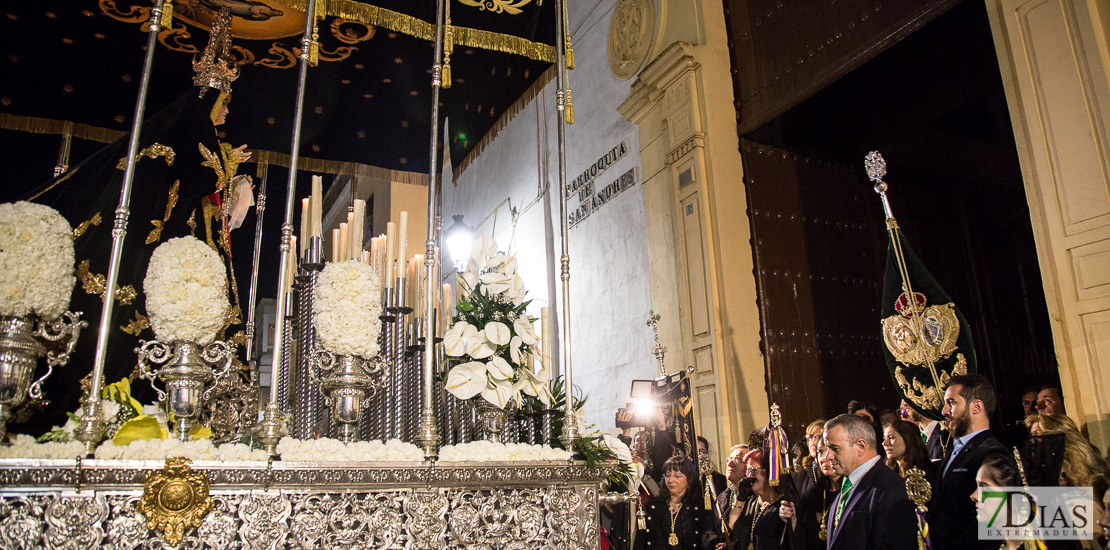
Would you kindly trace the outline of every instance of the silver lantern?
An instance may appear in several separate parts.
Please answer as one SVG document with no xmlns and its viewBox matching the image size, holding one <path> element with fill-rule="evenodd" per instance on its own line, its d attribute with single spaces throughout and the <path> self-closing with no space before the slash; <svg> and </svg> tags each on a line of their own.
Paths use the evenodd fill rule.
<svg viewBox="0 0 1110 550">
<path fill-rule="evenodd" d="M 345 443 L 350 443 L 356 440 L 362 407 L 370 402 L 367 398 L 375 396 L 383 387 L 383 378 L 388 366 L 387 360 L 381 355 L 368 359 L 353 355 L 337 355 L 325 350 L 316 349 L 312 354 L 310 361 L 310 371 L 332 413 L 332 418 L 338 425 L 338 437 Z"/>
<path fill-rule="evenodd" d="M 80 331 L 88 323 L 80 320 L 81 313 L 65 312 L 63 316 L 50 321 L 35 321 L 33 317 L 0 316 L 0 442 L 6 441 L 6 424 L 13 410 L 22 404 L 27 397 L 39 400 L 42 396 L 42 385 L 52 373 L 54 367 L 64 366 L 76 345 Z M 39 357 L 47 355 L 47 372 L 32 383 Z"/>
<path fill-rule="evenodd" d="M 233 347 L 226 342 L 216 341 L 204 346 L 188 341 L 176 341 L 172 345 L 157 341 L 140 341 L 141 346 L 137 350 L 141 377 L 149 380 L 156 391 L 160 402 L 169 401 L 169 412 L 173 413 L 178 440 L 185 442 L 191 439 L 189 432 L 202 413 L 203 405 L 219 380 L 228 374 L 234 357 Z M 156 378 L 163 382 L 165 391 L 153 385 Z"/>
</svg>

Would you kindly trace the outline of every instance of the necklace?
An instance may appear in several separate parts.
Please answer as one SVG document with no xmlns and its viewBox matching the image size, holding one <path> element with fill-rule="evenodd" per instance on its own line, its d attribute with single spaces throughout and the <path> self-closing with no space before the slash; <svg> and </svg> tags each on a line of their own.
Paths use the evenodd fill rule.
<svg viewBox="0 0 1110 550">
<path fill-rule="evenodd" d="M 682 504 L 680 502 L 676 508 L 674 504 L 670 505 L 671 528 L 671 532 L 668 538 L 668 544 L 673 547 L 678 545 L 678 538 L 675 532 L 675 526 L 678 515 L 682 508 Z"/>
<path fill-rule="evenodd" d="M 754 550 L 755 546 L 755 532 L 757 524 L 767 507 L 768 507 L 779 499 L 776 499 L 770 502 L 764 503 L 761 498 L 757 497 L 757 506 L 758 508 L 753 518 L 751 531 L 749 541 L 748 550 Z"/>
</svg>

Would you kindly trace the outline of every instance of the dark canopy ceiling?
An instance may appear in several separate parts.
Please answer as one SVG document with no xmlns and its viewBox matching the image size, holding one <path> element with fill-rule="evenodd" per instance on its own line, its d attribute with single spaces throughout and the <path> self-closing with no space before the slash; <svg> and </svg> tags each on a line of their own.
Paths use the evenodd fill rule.
<svg viewBox="0 0 1110 550">
<path fill-rule="evenodd" d="M 84 125 L 103 136 L 130 130 L 141 73 L 146 36 L 142 30 L 153 0 L 37 0 L 6 3 L 0 22 L 0 123 L 6 147 L 0 163 L 7 173 L 27 174 L 29 188 L 50 178 L 60 140 L 51 134 L 61 120 Z M 321 62 L 308 71 L 300 155 L 317 160 L 354 162 L 394 170 L 427 173 L 435 0 L 372 0 L 372 4 L 345 0 L 319 1 L 328 14 L 318 22 Z M 155 112 L 192 86 L 192 59 L 207 43 L 213 7 L 231 6 L 235 52 L 242 63 L 227 124 L 221 127 L 227 141 L 257 150 L 289 154 L 303 15 L 304 0 L 176 0 L 173 26 L 161 33 L 149 93 L 148 114 Z M 450 59 L 453 87 L 441 91 L 441 115 L 448 119 L 452 162 L 457 166 L 499 118 L 547 69 L 553 56 L 555 3 L 549 0 L 452 0 L 451 15 L 456 45 Z M 71 166 L 94 147 L 75 143 Z M 17 155 L 10 149 L 15 141 L 23 150 Z M 10 200 L 12 189 L 7 184 L 3 199 Z"/>
</svg>

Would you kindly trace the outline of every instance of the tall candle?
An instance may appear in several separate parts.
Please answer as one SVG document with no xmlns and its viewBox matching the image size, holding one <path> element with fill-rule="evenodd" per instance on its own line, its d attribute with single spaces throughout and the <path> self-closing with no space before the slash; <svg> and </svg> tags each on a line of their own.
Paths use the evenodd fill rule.
<svg viewBox="0 0 1110 550">
<path fill-rule="evenodd" d="M 363 250 L 361 254 L 361 262 L 368 266 L 370 265 L 370 252 L 365 250 Z"/>
<path fill-rule="evenodd" d="M 413 301 L 417 310 L 416 316 L 422 318 L 425 316 L 426 304 L 425 300 L 426 298 L 424 290 L 425 288 L 425 274 L 424 255 L 417 253 L 414 257 L 414 266 L 415 280 L 416 284 L 413 290 L 414 299 Z"/>
<path fill-rule="evenodd" d="M 385 269 L 384 273 L 385 277 L 385 288 L 394 288 L 394 282 L 393 266 L 394 260 L 394 249 L 396 237 L 396 228 L 394 222 L 387 222 L 386 239 L 385 246 L 386 250 Z"/>
<path fill-rule="evenodd" d="M 332 229 L 332 239 L 331 246 L 332 250 L 331 261 L 336 262 L 340 261 L 341 248 L 340 241 L 340 229 Z"/>
<path fill-rule="evenodd" d="M 349 239 L 352 244 L 352 254 L 360 255 L 363 249 L 364 241 L 365 209 L 367 203 L 363 200 L 356 199 L 354 202 L 354 209 L 352 215 L 351 227 L 349 227 L 350 235 Z"/>
<path fill-rule="evenodd" d="M 551 364 L 551 356 L 549 347 L 552 340 L 550 314 L 550 307 L 542 307 L 541 312 L 541 368 L 550 372 Z"/>
<path fill-rule="evenodd" d="M 350 258 L 350 253 L 348 250 L 348 237 L 349 227 L 347 223 L 339 223 L 339 242 L 340 250 L 339 248 L 340 256 L 336 261 L 344 261 Z"/>
<path fill-rule="evenodd" d="M 396 245 L 396 251 L 398 261 L 401 262 L 407 261 L 407 235 L 408 213 L 407 211 L 401 211 L 400 215 L 398 231 L 398 239 Z"/>
<path fill-rule="evenodd" d="M 297 261 L 293 254 L 288 255 L 285 267 L 286 271 L 286 286 L 284 290 L 285 292 L 289 292 L 292 290 L 292 286 L 296 272 L 296 267 Z M 296 236 L 291 236 L 291 250 L 296 250 L 297 238 Z"/>
<path fill-rule="evenodd" d="M 310 236 L 322 236 L 322 199 L 323 195 L 322 188 L 322 177 L 318 176 L 312 176 L 312 191 L 310 203 L 311 213 L 311 221 Z"/>
<path fill-rule="evenodd" d="M 378 237 L 373 237 L 371 238 L 369 254 L 370 260 L 369 265 L 376 269 L 378 266 L 377 259 L 377 255 Z"/>
<path fill-rule="evenodd" d="M 300 245 L 299 252 L 302 258 L 308 243 L 311 230 L 311 215 L 310 198 L 302 198 L 302 207 L 300 231 Z"/>
<path fill-rule="evenodd" d="M 442 292 L 443 297 L 441 305 L 442 312 L 441 317 L 443 320 L 443 324 L 445 328 L 443 332 L 445 332 L 446 328 L 450 326 L 450 321 L 453 315 L 452 308 L 453 301 L 452 296 L 452 288 L 450 284 L 444 283 Z"/>
</svg>

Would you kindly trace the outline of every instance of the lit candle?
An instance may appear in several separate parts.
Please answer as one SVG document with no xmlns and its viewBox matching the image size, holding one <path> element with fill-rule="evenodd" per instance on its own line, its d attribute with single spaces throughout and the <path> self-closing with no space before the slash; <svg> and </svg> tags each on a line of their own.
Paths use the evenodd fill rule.
<svg viewBox="0 0 1110 550">
<path fill-rule="evenodd" d="M 323 195 L 322 188 L 322 177 L 318 176 L 312 176 L 312 191 L 310 203 L 311 213 L 311 221 L 310 236 L 317 236 L 322 237 L 322 199 Z"/>
<path fill-rule="evenodd" d="M 365 209 L 366 201 L 357 199 L 354 202 L 354 208 L 352 216 L 349 239 L 351 243 L 351 253 L 357 256 L 361 255 L 363 249 L 364 241 Z"/>
<path fill-rule="evenodd" d="M 339 249 L 340 255 L 336 261 L 344 261 L 350 258 L 350 254 L 348 247 L 348 237 L 349 227 L 347 223 L 339 223 Z"/>
<path fill-rule="evenodd" d="M 300 245 L 299 252 L 302 258 L 303 257 L 304 251 L 307 246 L 311 230 L 311 215 L 310 198 L 304 198 L 302 201 L 302 209 L 300 231 Z"/>
<path fill-rule="evenodd" d="M 400 215 L 398 231 L 398 239 L 396 243 L 396 257 L 399 262 L 403 262 L 408 260 L 407 251 L 407 235 L 408 211 L 401 211 Z"/>
<path fill-rule="evenodd" d="M 331 244 L 332 252 L 331 261 L 336 262 L 340 261 L 341 248 L 340 239 L 340 229 L 332 229 L 332 240 Z"/>
<path fill-rule="evenodd" d="M 551 365 L 551 356 L 549 346 L 552 339 L 551 331 L 550 310 L 548 306 L 541 308 L 541 368 L 550 371 Z"/>
<path fill-rule="evenodd" d="M 394 260 L 394 249 L 396 230 L 395 225 L 392 221 L 387 223 L 385 247 L 386 249 L 386 256 L 384 270 L 385 281 L 384 282 L 385 288 L 394 288 L 394 282 L 393 268 Z"/>
</svg>

